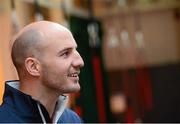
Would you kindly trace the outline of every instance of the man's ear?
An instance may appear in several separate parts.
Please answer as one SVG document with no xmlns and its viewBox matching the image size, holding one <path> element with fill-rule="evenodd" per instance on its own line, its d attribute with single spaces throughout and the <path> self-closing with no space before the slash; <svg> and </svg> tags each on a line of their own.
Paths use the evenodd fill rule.
<svg viewBox="0 0 180 124">
<path fill-rule="evenodd" d="M 27 59 L 26 57 L 25 63 L 25 67 L 28 73 L 33 76 L 40 76 L 40 63 L 37 59 L 32 57 L 28 57 Z"/>
</svg>

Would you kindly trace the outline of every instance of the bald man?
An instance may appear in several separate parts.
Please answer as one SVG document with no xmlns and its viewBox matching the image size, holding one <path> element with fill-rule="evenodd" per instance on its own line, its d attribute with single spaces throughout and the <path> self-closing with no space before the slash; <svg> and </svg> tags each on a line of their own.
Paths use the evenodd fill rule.
<svg viewBox="0 0 180 124">
<path fill-rule="evenodd" d="M 77 114 L 71 110 L 66 107 L 68 97 L 63 94 L 78 92 L 80 90 L 79 79 L 80 69 L 83 67 L 84 63 L 81 57 L 76 49 L 77 45 L 70 31 L 66 28 L 56 23 L 47 21 L 40 21 L 38 22 L 32 23 L 23 28 L 13 39 L 12 51 L 11 53 L 13 62 L 17 70 L 19 78 L 19 81 L 12 81 L 6 82 L 5 87 L 5 91 L 3 99 L 3 103 L 0 108 L 0 122 L 10 122 L 17 123 L 19 122 L 26 123 L 81 123 L 81 120 Z"/>
</svg>

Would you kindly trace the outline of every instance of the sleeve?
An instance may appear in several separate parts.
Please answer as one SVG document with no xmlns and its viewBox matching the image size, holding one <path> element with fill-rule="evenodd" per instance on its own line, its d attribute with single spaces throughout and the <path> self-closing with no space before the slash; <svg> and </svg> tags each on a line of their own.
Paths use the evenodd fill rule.
<svg viewBox="0 0 180 124">
<path fill-rule="evenodd" d="M 58 121 L 58 123 L 83 123 L 83 120 L 73 111 L 67 108 L 66 108 L 61 116 Z"/>
</svg>

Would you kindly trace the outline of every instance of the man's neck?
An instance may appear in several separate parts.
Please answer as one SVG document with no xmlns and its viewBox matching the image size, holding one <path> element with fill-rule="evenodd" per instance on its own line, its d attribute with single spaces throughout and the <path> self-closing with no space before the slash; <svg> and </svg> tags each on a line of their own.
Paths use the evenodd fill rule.
<svg viewBox="0 0 180 124">
<path fill-rule="evenodd" d="M 48 97 L 50 98 L 45 98 L 41 97 L 40 99 L 39 97 L 39 102 L 45 107 L 49 114 L 50 118 L 52 118 L 53 114 L 54 113 L 57 101 L 57 99 L 56 98 Z M 36 99 L 35 97 L 34 99 Z"/>
<path fill-rule="evenodd" d="M 45 107 L 48 112 L 50 117 L 52 118 L 53 114 L 54 111 L 56 106 L 56 102 L 58 101 L 59 96 L 55 93 L 53 92 L 55 91 L 46 90 L 48 89 L 44 88 L 44 86 L 39 85 L 38 87 L 38 85 L 34 83 L 35 84 L 34 86 L 32 82 L 27 83 L 29 82 L 24 82 L 26 83 L 21 83 L 20 86 L 20 90 L 26 94 L 30 95 L 32 98 L 38 101 Z"/>
</svg>

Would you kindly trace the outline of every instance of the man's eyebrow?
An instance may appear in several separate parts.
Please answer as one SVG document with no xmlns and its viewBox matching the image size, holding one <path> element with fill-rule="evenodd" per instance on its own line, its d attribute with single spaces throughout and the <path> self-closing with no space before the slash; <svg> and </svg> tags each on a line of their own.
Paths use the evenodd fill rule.
<svg viewBox="0 0 180 124">
<path fill-rule="evenodd" d="M 58 51 L 58 54 L 60 54 L 65 51 L 67 51 L 73 49 L 72 47 L 67 47 L 65 48 L 64 48 Z"/>
<path fill-rule="evenodd" d="M 78 46 L 76 45 L 74 46 L 68 46 L 58 51 L 60 52 L 57 53 L 60 53 L 67 50 L 74 49 L 75 48 L 76 50 Z"/>
</svg>

